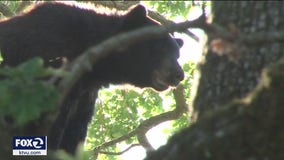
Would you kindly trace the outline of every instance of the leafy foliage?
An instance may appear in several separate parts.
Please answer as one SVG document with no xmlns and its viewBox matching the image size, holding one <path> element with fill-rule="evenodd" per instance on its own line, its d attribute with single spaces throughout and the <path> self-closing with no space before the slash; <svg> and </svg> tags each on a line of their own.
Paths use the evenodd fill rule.
<svg viewBox="0 0 284 160">
<path fill-rule="evenodd" d="M 142 3 L 144 3 L 149 6 L 154 10 L 158 12 L 163 14 L 166 17 L 170 19 L 172 19 L 178 15 L 178 16 L 187 17 L 187 16 L 189 13 L 192 6 L 192 1 L 158 1 L 160 2 L 154 1 L 146 1 Z"/>
<path fill-rule="evenodd" d="M 59 75 L 58 71 L 48 68 L 47 69 L 43 67 L 43 60 L 39 58 L 34 58 L 18 66 L 13 68 L 6 66 L 0 69 L 0 75 L 2 78 L 0 81 L 0 116 L 12 116 L 15 121 L 17 125 L 23 125 L 28 122 L 39 118 L 40 114 L 43 112 L 51 110 L 54 107 L 58 97 L 57 91 L 53 85 L 41 80 L 44 77 L 50 76 L 55 74 Z"/>
<path fill-rule="evenodd" d="M 110 87 L 112 88 L 101 90 L 99 93 L 99 98 L 96 104 L 96 116 L 89 127 L 88 140 L 90 148 L 94 148 L 97 145 L 113 139 L 123 135 L 134 129 L 144 120 L 151 116 L 164 111 L 162 107 L 162 99 L 157 93 L 150 89 L 143 90 L 141 94 L 138 91 L 126 89 L 121 89 L 117 87 Z M 102 136 L 101 135 L 105 136 L 101 138 L 97 138 Z"/>
<path fill-rule="evenodd" d="M 0 1 L 7 6 L 8 8 L 9 6 L 9 9 L 13 12 L 15 12 L 19 5 L 20 5 L 19 1 Z"/>
<path fill-rule="evenodd" d="M 75 156 L 68 154 L 62 150 L 60 150 L 55 153 L 55 156 L 57 160 L 85 160 L 89 159 L 92 160 L 94 159 L 93 154 L 92 152 L 88 151 L 84 151 L 84 147 L 82 143 L 78 148 Z"/>
</svg>

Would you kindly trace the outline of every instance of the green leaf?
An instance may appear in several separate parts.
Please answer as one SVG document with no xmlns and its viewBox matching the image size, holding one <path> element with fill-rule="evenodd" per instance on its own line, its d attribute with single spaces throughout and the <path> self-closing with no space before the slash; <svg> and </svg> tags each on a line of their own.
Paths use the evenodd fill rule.
<svg viewBox="0 0 284 160">
<path fill-rule="evenodd" d="M 11 116 L 15 121 L 16 125 L 20 126 L 37 119 L 40 118 L 41 113 L 52 110 L 56 105 L 59 96 L 57 91 L 55 87 L 51 84 L 39 79 L 52 74 L 47 74 L 48 70 L 43 67 L 43 61 L 38 58 L 34 58 L 14 68 L 5 66 L 7 67 L 0 68 L 0 75 L 6 77 L 0 80 L 0 112 L 1 116 Z"/>
</svg>

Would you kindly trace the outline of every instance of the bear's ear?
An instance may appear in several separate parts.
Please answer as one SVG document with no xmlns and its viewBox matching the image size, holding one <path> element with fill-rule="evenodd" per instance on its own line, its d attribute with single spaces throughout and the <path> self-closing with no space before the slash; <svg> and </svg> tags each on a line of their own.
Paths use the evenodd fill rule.
<svg viewBox="0 0 284 160">
<path fill-rule="evenodd" d="M 142 27 L 148 24 L 150 22 L 147 22 L 148 17 L 147 16 L 147 12 L 144 6 L 140 5 L 137 5 L 126 14 L 124 19 L 123 20 L 123 24 L 121 29 L 122 31 L 131 30 L 137 28 Z"/>
<path fill-rule="evenodd" d="M 182 39 L 178 38 L 175 38 L 175 39 L 177 43 L 180 48 L 182 47 L 184 43 Z"/>
<path fill-rule="evenodd" d="M 147 12 L 144 6 L 140 5 L 135 6 L 133 9 L 132 8 L 128 14 L 128 17 L 138 18 L 142 17 L 146 17 L 147 16 Z"/>
</svg>

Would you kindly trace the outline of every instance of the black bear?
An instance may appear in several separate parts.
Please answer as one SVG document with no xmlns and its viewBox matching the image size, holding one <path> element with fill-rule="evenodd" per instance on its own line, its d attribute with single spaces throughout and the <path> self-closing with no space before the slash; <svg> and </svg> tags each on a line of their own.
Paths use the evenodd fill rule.
<svg viewBox="0 0 284 160">
<path fill-rule="evenodd" d="M 25 14 L 14 17 L 0 23 L 0 48 L 4 60 L 2 64 L 7 65 L 14 66 L 32 57 L 39 56 L 43 58 L 47 66 L 59 67 L 62 63 L 63 56 L 70 61 L 77 57 L 90 47 L 95 45 L 119 33 L 130 31 L 146 26 L 160 25 L 148 17 L 145 8 L 139 5 L 123 15 L 112 15 L 100 14 L 92 10 L 83 9 L 78 7 L 59 3 L 50 3 L 42 4 L 36 7 L 29 12 Z M 141 88 L 150 87 L 158 91 L 162 91 L 166 89 L 170 86 L 176 86 L 184 77 L 184 73 L 177 61 L 179 57 L 179 48 L 183 43 L 181 39 L 175 39 L 169 34 L 165 34 L 164 36 L 147 40 L 123 49 L 118 49 L 106 57 L 100 60 L 93 66 L 92 71 L 82 76 L 69 93 L 53 126 L 49 129 L 48 138 L 48 147 L 53 150 L 62 149 L 70 153 L 75 153 L 77 145 L 85 139 L 87 130 L 87 126 L 92 117 L 98 90 L 103 86 L 108 86 L 108 84 L 123 84 L 127 83 Z"/>
</svg>

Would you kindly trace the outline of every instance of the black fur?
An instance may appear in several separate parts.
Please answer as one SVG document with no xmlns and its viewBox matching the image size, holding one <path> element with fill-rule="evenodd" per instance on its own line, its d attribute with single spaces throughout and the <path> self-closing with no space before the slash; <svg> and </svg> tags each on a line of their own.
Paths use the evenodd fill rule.
<svg viewBox="0 0 284 160">
<path fill-rule="evenodd" d="M 0 23 L 0 45 L 4 60 L 3 64 L 7 65 L 14 66 L 32 57 L 39 56 L 43 58 L 47 66 L 59 67 L 62 63 L 62 57 L 66 57 L 70 62 L 87 49 L 118 33 L 130 31 L 144 26 L 155 25 L 160 25 L 146 16 L 146 9 L 142 6 L 136 7 L 125 15 L 103 15 L 90 10 L 81 9 L 76 7 L 57 3 L 46 3 L 37 7 L 26 14 L 9 19 Z M 170 86 L 176 86 L 184 77 L 183 72 L 177 61 L 179 54 L 179 48 L 182 43 L 181 39 L 174 39 L 169 35 L 165 35 L 161 38 L 154 38 L 132 46 L 123 50 L 119 49 L 115 51 L 109 56 L 97 62 L 91 71 L 83 76 L 72 89 L 65 101 L 58 117 L 48 134 L 48 147 L 51 149 L 63 149 L 71 153 L 75 153 L 76 148 L 79 142 L 84 141 L 86 136 L 87 126 L 91 119 L 93 114 L 95 100 L 97 97 L 97 92 L 101 87 L 110 84 L 121 84 L 128 83 L 140 87 L 151 87 L 159 91 L 165 90 Z"/>
</svg>

